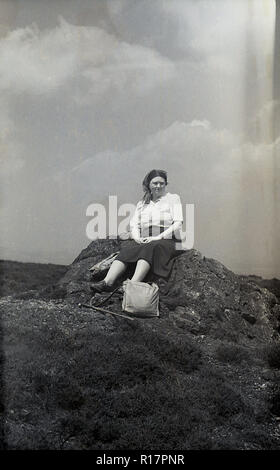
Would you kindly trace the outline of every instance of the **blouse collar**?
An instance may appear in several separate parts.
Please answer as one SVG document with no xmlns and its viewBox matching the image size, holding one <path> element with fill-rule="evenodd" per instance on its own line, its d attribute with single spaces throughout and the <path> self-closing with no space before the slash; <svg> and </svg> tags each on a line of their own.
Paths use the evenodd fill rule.
<svg viewBox="0 0 280 470">
<path fill-rule="evenodd" d="M 167 193 L 156 200 L 154 201 L 151 199 L 150 203 L 151 201 L 155 206 L 156 203 L 160 201 L 169 194 L 168 191 Z"/>
</svg>

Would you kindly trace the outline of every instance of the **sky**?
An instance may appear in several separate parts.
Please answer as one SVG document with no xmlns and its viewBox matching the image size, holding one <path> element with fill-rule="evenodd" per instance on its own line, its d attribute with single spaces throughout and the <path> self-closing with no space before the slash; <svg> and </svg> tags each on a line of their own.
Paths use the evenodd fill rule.
<svg viewBox="0 0 280 470">
<path fill-rule="evenodd" d="M 183 205 L 194 204 L 194 247 L 205 256 L 215 258 L 237 273 L 254 274 L 266 277 L 280 277 L 277 216 L 278 196 L 276 161 L 280 143 L 280 136 L 274 124 L 279 112 L 279 97 L 275 95 L 274 57 L 280 49 L 280 43 L 275 43 L 275 0 L 124 0 L 24 0 L 0 0 L 0 148 L 1 188 L 0 224 L 0 258 L 29 262 L 68 264 L 91 242 L 85 233 L 90 219 L 86 214 L 88 206 L 93 203 L 108 205 L 109 195 L 117 195 L 119 204 L 128 203 L 136 204 L 142 196 L 142 180 L 149 169 L 158 168 L 168 171 L 168 192 L 179 194 Z"/>
</svg>

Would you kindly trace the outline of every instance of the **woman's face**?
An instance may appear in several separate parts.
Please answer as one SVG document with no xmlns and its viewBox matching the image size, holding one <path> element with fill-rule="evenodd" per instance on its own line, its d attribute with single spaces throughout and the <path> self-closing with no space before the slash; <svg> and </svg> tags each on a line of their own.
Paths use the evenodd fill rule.
<svg viewBox="0 0 280 470">
<path fill-rule="evenodd" d="M 166 191 L 166 183 L 164 178 L 159 176 L 155 177 L 150 181 L 149 187 L 153 198 L 154 199 L 158 198 L 164 195 Z"/>
</svg>

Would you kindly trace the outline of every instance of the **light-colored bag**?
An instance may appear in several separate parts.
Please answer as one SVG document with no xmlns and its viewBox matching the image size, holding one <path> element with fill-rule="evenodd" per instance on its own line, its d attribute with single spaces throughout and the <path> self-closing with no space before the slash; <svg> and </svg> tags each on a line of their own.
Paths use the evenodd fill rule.
<svg viewBox="0 0 280 470">
<path fill-rule="evenodd" d="M 123 282 L 123 292 L 124 290 L 122 305 L 122 310 L 131 313 L 142 314 L 146 316 L 159 316 L 159 287 L 154 283 L 150 284 L 143 282 L 127 280 Z"/>
<path fill-rule="evenodd" d="M 92 276 L 94 276 L 105 271 L 109 270 L 109 269 L 113 262 L 115 260 L 119 253 L 119 251 L 113 253 L 106 258 L 102 260 L 90 268 L 89 267 L 89 272 L 90 270 Z"/>
</svg>

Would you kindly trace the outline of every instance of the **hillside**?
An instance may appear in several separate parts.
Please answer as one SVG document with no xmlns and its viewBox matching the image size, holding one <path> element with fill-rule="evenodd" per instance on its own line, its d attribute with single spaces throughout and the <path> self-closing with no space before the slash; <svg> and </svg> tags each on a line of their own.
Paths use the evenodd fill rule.
<svg viewBox="0 0 280 470">
<path fill-rule="evenodd" d="M 46 287 L 44 286 L 55 284 L 66 272 L 68 268 L 67 266 L 52 264 L 30 263 L 17 262 L 17 261 L 0 260 L 0 295 L 3 296 L 14 294 L 20 292 L 32 290 L 36 290 Z"/>
<path fill-rule="evenodd" d="M 196 249 L 181 253 L 175 261 L 171 277 L 167 280 L 157 279 L 160 289 L 160 317 L 129 320 L 78 307 L 78 302 L 87 302 L 90 298 L 88 267 L 120 247 L 118 241 L 104 240 L 91 243 L 65 271 L 65 267 L 58 268 L 58 277 L 47 285 L 38 276 L 38 286 L 31 285 L 31 290 L 12 292 L 2 297 L 0 303 L 2 314 L 2 350 L 5 360 L 2 376 L 3 447 L 11 449 L 229 449 L 279 449 L 280 387 L 280 354 L 279 339 L 280 305 L 277 296 L 250 277 L 236 275 L 216 260 L 205 258 Z M 106 307 L 121 314 L 121 298 L 117 296 L 111 299 Z"/>
</svg>

